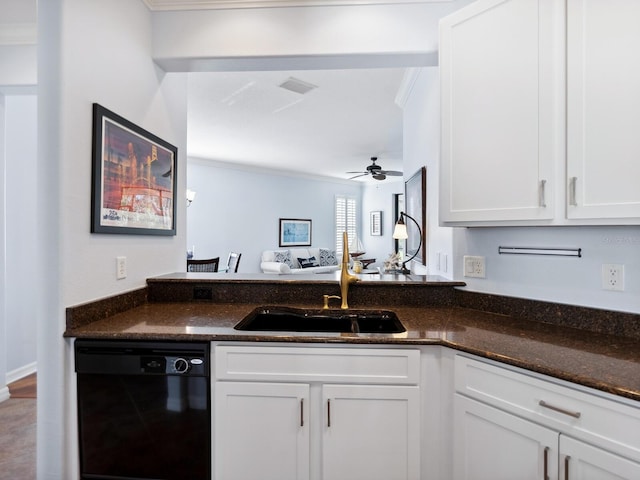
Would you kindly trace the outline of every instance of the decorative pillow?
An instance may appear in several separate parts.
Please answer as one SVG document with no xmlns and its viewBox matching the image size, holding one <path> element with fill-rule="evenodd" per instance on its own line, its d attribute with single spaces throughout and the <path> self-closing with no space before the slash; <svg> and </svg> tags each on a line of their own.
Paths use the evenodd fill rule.
<svg viewBox="0 0 640 480">
<path fill-rule="evenodd" d="M 293 263 L 289 249 L 284 251 L 274 251 L 274 261 L 288 265 L 291 268 L 298 268 L 293 265 Z"/>
<path fill-rule="evenodd" d="M 331 250 L 319 248 L 319 266 L 327 266 L 338 265 L 338 263 L 335 250 Z"/>
<path fill-rule="evenodd" d="M 312 256 L 308 258 L 299 258 L 297 259 L 302 269 L 303 268 L 318 267 L 319 265 L 318 261 L 316 260 L 315 256 Z"/>
</svg>

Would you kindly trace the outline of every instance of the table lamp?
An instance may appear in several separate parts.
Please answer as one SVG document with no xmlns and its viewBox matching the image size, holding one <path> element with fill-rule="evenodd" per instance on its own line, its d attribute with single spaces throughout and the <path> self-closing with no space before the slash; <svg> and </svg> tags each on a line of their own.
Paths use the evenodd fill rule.
<svg viewBox="0 0 640 480">
<path fill-rule="evenodd" d="M 404 216 L 414 222 L 418 230 L 419 236 L 419 243 L 418 247 L 413 255 L 409 259 L 402 262 L 402 265 L 398 272 L 404 274 L 409 274 L 410 270 L 406 268 L 406 264 L 412 261 L 417 255 L 420 251 L 422 244 L 422 231 L 417 221 L 412 217 L 404 212 L 400 212 L 399 218 L 396 224 L 392 237 L 399 240 L 406 240 L 408 237 L 406 225 L 404 220 Z"/>
</svg>

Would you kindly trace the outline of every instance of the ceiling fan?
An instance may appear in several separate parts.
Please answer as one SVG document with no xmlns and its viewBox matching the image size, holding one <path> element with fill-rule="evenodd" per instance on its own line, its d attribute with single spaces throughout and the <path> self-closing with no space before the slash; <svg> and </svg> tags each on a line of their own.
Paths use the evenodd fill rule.
<svg viewBox="0 0 640 480">
<path fill-rule="evenodd" d="M 389 170 L 383 170 L 382 167 L 376 164 L 377 157 L 371 157 L 372 164 L 366 167 L 366 171 L 362 172 L 345 172 L 348 174 L 358 174 L 348 179 L 354 179 L 362 176 L 371 175 L 374 179 L 379 180 L 385 180 L 387 176 L 402 176 L 404 172 Z"/>
</svg>

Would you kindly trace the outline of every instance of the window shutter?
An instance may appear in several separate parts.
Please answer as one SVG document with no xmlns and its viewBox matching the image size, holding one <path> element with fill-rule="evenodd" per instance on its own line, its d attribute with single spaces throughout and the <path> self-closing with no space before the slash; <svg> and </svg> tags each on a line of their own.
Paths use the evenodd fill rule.
<svg viewBox="0 0 640 480">
<path fill-rule="evenodd" d="M 352 197 L 337 195 L 335 199 L 335 213 L 336 235 L 336 254 L 341 257 L 343 250 L 343 245 L 342 236 L 344 231 L 347 231 L 349 244 L 351 243 L 356 234 L 356 216 L 357 206 L 356 199 Z"/>
</svg>

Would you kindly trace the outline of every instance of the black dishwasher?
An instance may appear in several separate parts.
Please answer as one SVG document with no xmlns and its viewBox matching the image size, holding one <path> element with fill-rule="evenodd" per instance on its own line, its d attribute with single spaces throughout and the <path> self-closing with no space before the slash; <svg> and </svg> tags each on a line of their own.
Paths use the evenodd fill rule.
<svg viewBox="0 0 640 480">
<path fill-rule="evenodd" d="M 107 479 L 112 480 L 209 480 L 211 469 L 211 431 L 209 343 L 104 341 L 78 339 L 75 343 L 75 365 L 77 381 L 80 463 L 81 480 Z"/>
</svg>

